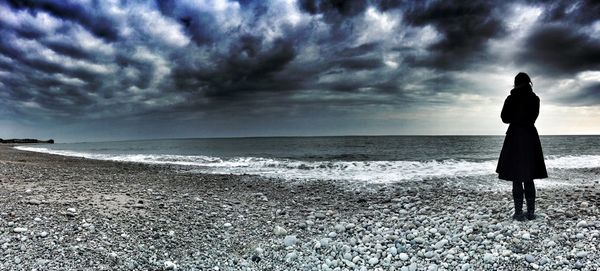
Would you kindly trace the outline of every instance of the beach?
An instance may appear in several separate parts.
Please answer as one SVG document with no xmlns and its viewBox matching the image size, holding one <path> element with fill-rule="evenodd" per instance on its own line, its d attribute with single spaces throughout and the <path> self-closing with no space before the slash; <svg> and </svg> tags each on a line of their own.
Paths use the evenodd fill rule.
<svg viewBox="0 0 600 271">
<path fill-rule="evenodd" d="M 598 204 L 600 200 L 600 168 L 566 169 L 549 181 L 538 182 L 537 220 L 524 222 L 511 221 L 512 205 L 509 183 L 498 180 L 471 178 L 459 179 L 435 178 L 418 181 L 383 183 L 321 181 L 285 181 L 248 175 L 216 175 L 193 173 L 175 166 L 103 161 L 21 151 L 4 144 L 0 150 L 0 269 L 5 270 L 515 270 L 529 269 L 550 270 L 598 270 L 600 266 L 600 224 Z"/>
</svg>

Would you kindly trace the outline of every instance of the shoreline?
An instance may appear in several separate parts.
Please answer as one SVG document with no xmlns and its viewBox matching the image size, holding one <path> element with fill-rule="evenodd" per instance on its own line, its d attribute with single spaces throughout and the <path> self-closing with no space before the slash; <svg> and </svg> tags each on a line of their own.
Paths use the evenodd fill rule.
<svg viewBox="0 0 600 271">
<path fill-rule="evenodd" d="M 13 270 L 29 269 L 48 270 L 74 269 L 85 270 L 210 270 L 299 270 L 422 270 L 512 270 L 525 268 L 547 270 L 597 270 L 600 266 L 598 241 L 600 225 L 596 203 L 600 201 L 599 169 L 572 170 L 565 174 L 565 178 L 582 179 L 568 186 L 539 186 L 538 191 L 538 219 L 528 222 L 511 222 L 512 202 L 510 192 L 503 189 L 485 189 L 485 180 L 478 183 L 452 184 L 440 179 L 411 182 L 355 185 L 330 181 L 282 182 L 246 175 L 210 175 L 175 171 L 177 167 L 94 160 L 15 150 L 12 146 L 2 145 L 0 149 L 0 203 L 4 206 L 0 215 L 0 269 Z M 567 194 L 564 189 L 575 189 Z"/>
</svg>

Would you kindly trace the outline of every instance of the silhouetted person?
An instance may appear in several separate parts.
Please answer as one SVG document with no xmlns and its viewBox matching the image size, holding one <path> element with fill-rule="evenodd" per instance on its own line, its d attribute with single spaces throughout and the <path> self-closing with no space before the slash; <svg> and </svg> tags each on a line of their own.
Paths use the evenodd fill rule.
<svg viewBox="0 0 600 271">
<path fill-rule="evenodd" d="M 539 113 L 540 100 L 533 91 L 530 77 L 525 73 L 516 74 L 513 88 L 510 95 L 506 99 L 501 114 L 501 120 L 509 125 L 499 159 L 496 171 L 499 175 L 499 179 L 508 180 L 513 182 L 512 192 L 514 201 L 515 212 L 512 218 L 521 221 L 535 219 L 535 201 L 536 193 L 533 179 L 547 178 L 547 173 L 544 161 L 542 149 L 537 130 L 534 125 Z M 524 194 L 527 202 L 527 213 L 523 215 L 523 200 Z"/>
</svg>

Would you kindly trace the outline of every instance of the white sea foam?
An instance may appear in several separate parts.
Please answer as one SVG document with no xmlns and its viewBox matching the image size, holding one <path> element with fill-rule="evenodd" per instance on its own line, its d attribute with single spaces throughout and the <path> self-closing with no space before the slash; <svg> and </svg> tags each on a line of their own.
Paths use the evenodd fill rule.
<svg viewBox="0 0 600 271">
<path fill-rule="evenodd" d="M 422 180 L 427 178 L 444 177 L 464 177 L 494 174 L 497 161 L 493 160 L 478 162 L 460 160 L 426 161 L 306 161 L 252 157 L 223 158 L 197 155 L 192 156 L 176 155 L 130 154 L 117 155 L 113 154 L 99 154 L 49 149 L 41 147 L 18 146 L 17 149 L 37 152 L 102 160 L 133 162 L 152 164 L 165 164 L 191 166 L 196 172 L 223 174 L 253 174 L 268 177 L 290 179 L 350 180 L 355 181 L 388 182 L 407 180 Z M 552 156 L 546 157 L 547 168 L 554 169 L 567 169 L 600 167 L 600 155 L 583 155 L 579 156 Z"/>
</svg>

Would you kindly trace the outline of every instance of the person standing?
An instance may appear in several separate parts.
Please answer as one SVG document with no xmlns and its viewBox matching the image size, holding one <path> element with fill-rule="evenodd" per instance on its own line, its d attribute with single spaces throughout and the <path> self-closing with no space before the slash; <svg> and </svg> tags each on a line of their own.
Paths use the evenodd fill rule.
<svg viewBox="0 0 600 271">
<path fill-rule="evenodd" d="M 548 177 L 543 155 L 542 147 L 537 130 L 534 124 L 539 114 L 540 101 L 537 95 L 533 92 L 531 78 L 525 73 L 521 72 L 516 75 L 513 88 L 504 103 L 501 114 L 501 120 L 509 125 L 499 159 L 496 171 L 499 179 L 511 181 L 513 185 L 512 190 L 515 212 L 512 218 L 519 221 L 535 219 L 535 205 L 536 193 L 534 179 L 540 179 Z M 523 214 L 523 200 L 525 196 L 527 204 L 527 213 Z"/>
</svg>

